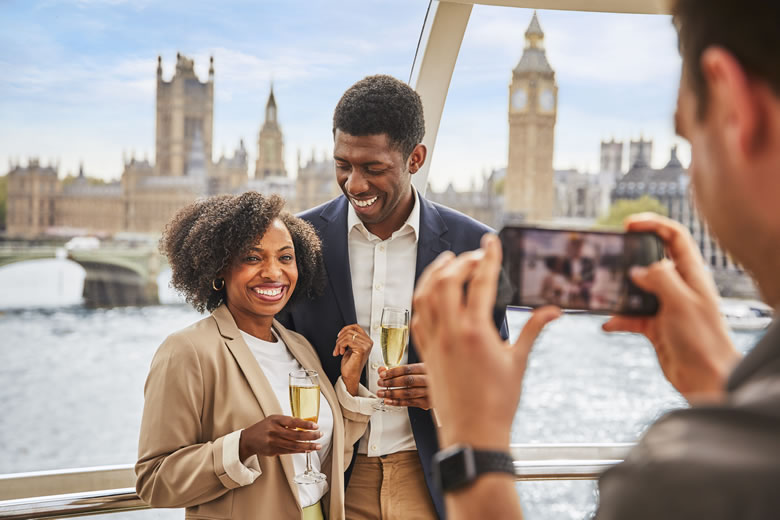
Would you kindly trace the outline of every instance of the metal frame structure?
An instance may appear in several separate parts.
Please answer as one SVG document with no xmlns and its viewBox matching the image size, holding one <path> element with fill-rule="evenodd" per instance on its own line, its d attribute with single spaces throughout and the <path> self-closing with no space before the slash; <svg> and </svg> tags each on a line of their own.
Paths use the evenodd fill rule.
<svg viewBox="0 0 780 520">
<path fill-rule="evenodd" d="M 0 519 L 40 519 L 72 517 L 140 510 L 149 508 L 137 495 L 134 488 L 135 478 L 132 465 L 113 466 L 27 473 L 0 476 Z M 519 444 L 512 446 L 512 454 L 515 461 L 516 480 L 521 481 L 577 480 L 594 480 L 605 470 L 621 461 L 632 444 Z"/>
<path fill-rule="evenodd" d="M 669 0 L 461 0 L 431 0 L 431 5 L 422 32 L 418 57 L 413 66 L 410 84 L 420 95 L 423 103 L 426 125 L 426 133 L 423 142 L 428 149 L 428 159 L 424 165 L 413 177 L 413 184 L 421 194 L 425 194 L 430 166 L 433 159 L 436 140 L 453 72 L 473 6 L 477 5 L 583 11 L 643 14 L 669 14 Z"/>
</svg>

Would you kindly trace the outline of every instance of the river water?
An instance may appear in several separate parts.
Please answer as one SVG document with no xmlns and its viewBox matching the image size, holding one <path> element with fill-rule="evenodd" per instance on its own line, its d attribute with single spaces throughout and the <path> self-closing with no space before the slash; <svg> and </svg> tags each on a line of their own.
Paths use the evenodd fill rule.
<svg viewBox="0 0 780 520">
<path fill-rule="evenodd" d="M 166 335 L 203 317 L 185 305 L 88 310 L 78 305 L 64 306 L 50 305 L 45 308 L 7 309 L 0 314 L 0 397 L 3 409 L 0 431 L 0 473 L 131 463 L 135 462 L 138 431 L 143 404 L 143 384 L 154 352 Z M 569 314 L 550 325 L 534 347 L 525 381 L 523 397 L 513 428 L 514 443 L 632 442 L 664 411 L 686 405 L 661 374 L 651 345 L 641 337 L 627 334 L 608 335 L 600 331 L 601 317 Z M 596 506 L 595 483 L 586 481 L 519 483 L 518 488 L 528 519 L 587 519 Z M 181 511 L 146 511 L 120 515 L 127 518 L 182 518 Z M 760 336 L 756 333 L 738 333 L 733 336 L 740 349 L 747 351 Z M 510 329 L 515 335 L 528 314 L 514 311 L 509 316 Z"/>
</svg>

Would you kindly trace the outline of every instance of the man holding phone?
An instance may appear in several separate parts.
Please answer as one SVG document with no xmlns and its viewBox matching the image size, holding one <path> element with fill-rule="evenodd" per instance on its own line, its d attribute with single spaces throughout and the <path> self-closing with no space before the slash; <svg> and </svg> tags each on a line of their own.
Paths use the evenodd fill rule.
<svg viewBox="0 0 780 520">
<path fill-rule="evenodd" d="M 653 343 L 664 375 L 690 403 L 692 408 L 671 412 L 652 425 L 623 462 L 601 476 L 598 519 L 768 519 L 780 516 L 780 497 L 776 484 L 780 478 L 780 323 L 776 322 L 743 360 L 730 341 L 727 327 L 718 310 L 716 288 L 695 243 L 682 225 L 662 217 L 644 215 L 628 220 L 629 231 L 652 231 L 663 239 L 670 259 L 632 270 L 633 283 L 657 296 L 660 308 L 654 317 L 615 316 L 603 326 L 606 331 L 629 331 L 644 334 Z M 780 2 L 762 0 L 674 0 L 672 6 L 683 62 L 676 118 L 677 132 L 692 144 L 690 174 L 697 205 L 722 246 L 753 275 L 766 302 L 780 311 L 780 102 Z M 443 424 L 438 465 L 448 467 L 446 501 L 451 518 L 520 518 L 522 514 L 510 466 L 496 464 L 464 473 L 458 463 L 484 452 L 492 453 L 493 460 L 505 459 L 531 345 L 545 324 L 560 314 L 556 307 L 537 309 L 512 347 L 486 328 L 502 255 L 496 236 L 485 236 L 482 250 L 461 255 L 443 254 L 423 273 L 414 298 L 415 315 L 411 323 L 423 358 L 428 364 L 432 398 Z M 464 297 L 462 284 L 470 282 Z"/>
</svg>

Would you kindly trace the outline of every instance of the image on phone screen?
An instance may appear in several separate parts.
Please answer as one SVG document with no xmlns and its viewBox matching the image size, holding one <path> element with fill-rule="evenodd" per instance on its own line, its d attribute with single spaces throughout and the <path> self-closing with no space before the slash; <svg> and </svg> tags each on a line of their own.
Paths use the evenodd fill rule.
<svg viewBox="0 0 780 520">
<path fill-rule="evenodd" d="M 565 308 L 607 313 L 653 314 L 657 308 L 657 302 L 652 295 L 641 290 L 629 281 L 628 271 L 632 265 L 647 265 L 663 257 L 663 249 L 658 238 L 653 234 L 641 233 L 595 232 L 510 227 L 503 229 L 500 235 L 504 248 L 504 267 L 515 290 L 512 305 L 534 307 L 551 304 Z"/>
</svg>

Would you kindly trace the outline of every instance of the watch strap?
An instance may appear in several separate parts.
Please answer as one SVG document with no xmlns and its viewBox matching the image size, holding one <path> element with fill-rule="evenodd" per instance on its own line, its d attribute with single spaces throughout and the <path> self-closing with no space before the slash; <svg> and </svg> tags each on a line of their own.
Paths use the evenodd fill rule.
<svg viewBox="0 0 780 520">
<path fill-rule="evenodd" d="M 474 449 L 467 445 L 454 445 L 437 453 L 434 457 L 433 464 L 435 478 L 442 492 L 454 491 L 470 484 L 482 474 L 496 472 L 515 475 L 514 462 L 512 457 L 509 453 L 501 451 L 481 450 Z"/>
</svg>

